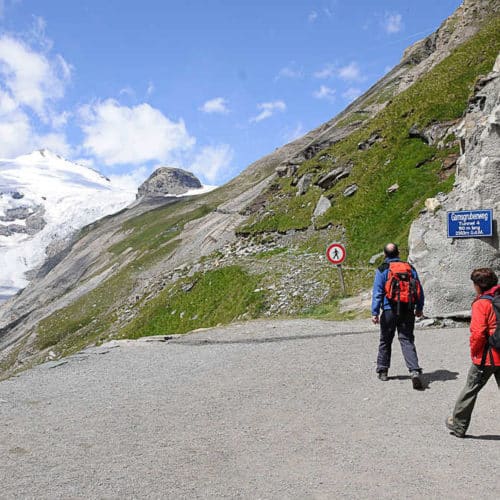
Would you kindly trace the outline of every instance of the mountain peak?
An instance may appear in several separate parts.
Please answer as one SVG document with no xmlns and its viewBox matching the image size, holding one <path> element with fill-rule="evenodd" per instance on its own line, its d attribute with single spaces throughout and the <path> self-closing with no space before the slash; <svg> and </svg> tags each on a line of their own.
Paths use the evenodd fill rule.
<svg viewBox="0 0 500 500">
<path fill-rule="evenodd" d="M 170 195 L 178 195 L 183 194 L 192 189 L 200 189 L 203 187 L 200 181 L 193 173 L 179 168 L 169 167 L 158 167 L 151 175 L 139 188 L 137 197 L 150 196 L 151 197 Z"/>
</svg>

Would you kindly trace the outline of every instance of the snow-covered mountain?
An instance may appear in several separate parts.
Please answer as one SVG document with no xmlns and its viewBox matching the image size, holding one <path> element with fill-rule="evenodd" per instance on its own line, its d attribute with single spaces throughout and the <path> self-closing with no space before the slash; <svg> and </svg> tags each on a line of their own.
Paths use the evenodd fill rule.
<svg viewBox="0 0 500 500">
<path fill-rule="evenodd" d="M 94 170 L 71 162 L 47 150 L 41 150 L 10 160 L 0 159 L 0 302 L 26 286 L 29 281 L 26 273 L 40 267 L 47 258 L 61 249 L 61 242 L 69 237 L 82 227 L 102 217 L 118 211 L 130 204 L 135 199 L 136 191 L 126 191 L 112 185 L 110 180 Z"/>
</svg>

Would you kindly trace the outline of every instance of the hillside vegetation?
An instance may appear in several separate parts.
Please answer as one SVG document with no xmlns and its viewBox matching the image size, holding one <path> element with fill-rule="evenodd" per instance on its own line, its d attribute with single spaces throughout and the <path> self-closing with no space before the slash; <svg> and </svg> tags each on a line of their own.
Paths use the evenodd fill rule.
<svg viewBox="0 0 500 500">
<path fill-rule="evenodd" d="M 409 138 L 409 131 L 414 126 L 423 129 L 434 123 L 452 122 L 462 116 L 478 76 L 489 72 L 500 49 L 500 21 L 497 17 L 477 35 L 464 44 L 406 91 L 394 97 L 376 117 L 364 123 L 363 127 L 301 165 L 297 176 L 313 173 L 313 183 L 330 170 L 340 165 L 352 165 L 352 173 L 325 192 L 316 186 L 304 196 L 298 198 L 291 179 L 280 179 L 270 190 L 264 214 L 256 214 L 239 230 L 243 235 L 273 231 L 302 230 L 309 226 L 314 205 L 322 194 L 331 199 L 332 207 L 322 216 L 315 221 L 315 227 L 340 226 L 345 229 L 345 242 L 349 245 L 349 262 L 364 263 L 388 240 L 398 241 L 404 251 L 411 222 L 423 207 L 425 199 L 453 188 L 454 172 L 444 172 L 443 160 L 459 151 L 457 142 L 452 135 L 444 139 L 442 147 L 428 144 L 419 138 Z M 381 138 L 369 150 L 360 150 L 357 146 L 375 134 Z M 352 196 L 343 196 L 343 191 L 355 183 L 359 190 Z M 398 184 L 399 189 L 391 194 L 386 191 L 392 184 Z"/>
<path fill-rule="evenodd" d="M 453 165 L 460 148 L 452 129 L 464 113 L 478 77 L 489 72 L 500 49 L 500 20 L 498 16 L 403 92 L 397 94 L 394 85 L 370 92 L 368 101 L 362 106 L 381 105 L 377 114 L 362 110 L 344 113 L 337 127 L 352 127 L 353 132 L 311 155 L 299 164 L 296 172 L 288 177 L 276 177 L 268 188 L 242 212 L 236 240 L 196 263 L 162 271 L 182 243 L 183 229 L 213 213 L 221 205 L 272 174 L 276 166 L 269 161 L 260 170 L 250 168 L 228 184 L 208 194 L 155 209 L 124 221 L 116 231 L 116 239 L 103 251 L 107 262 L 86 277 L 82 285 L 112 267 L 113 272 L 97 286 L 38 322 L 35 331 L 32 362 L 57 357 L 72 353 L 92 343 L 118 338 L 187 332 L 194 329 L 264 316 L 276 317 L 306 315 L 333 318 L 347 317 L 337 309 L 342 296 L 337 269 L 326 262 L 325 250 L 330 241 L 341 241 L 347 245 L 348 255 L 344 275 L 348 295 L 354 295 L 370 287 L 374 266 L 368 262 L 388 240 L 397 241 L 405 254 L 410 225 L 422 209 L 427 198 L 452 190 L 454 179 Z M 325 190 L 318 185 L 319 179 L 340 166 L 350 173 Z M 444 134 L 437 141 L 428 141 L 411 130 L 424 132 L 434 125 Z M 322 215 L 313 219 L 313 212 L 321 196 L 327 197 L 333 205 Z M 297 196 L 297 181 L 306 174 L 311 174 L 312 184 L 305 194 Z M 4 368 L 9 368 L 25 345 L 21 343 L 4 360 Z M 107 221 L 103 219 L 82 231 L 82 239 L 97 228 L 106 228 Z M 358 188 L 353 194 L 345 195 L 346 187 Z M 388 193 L 388 188 L 396 183 L 398 188 Z"/>
</svg>

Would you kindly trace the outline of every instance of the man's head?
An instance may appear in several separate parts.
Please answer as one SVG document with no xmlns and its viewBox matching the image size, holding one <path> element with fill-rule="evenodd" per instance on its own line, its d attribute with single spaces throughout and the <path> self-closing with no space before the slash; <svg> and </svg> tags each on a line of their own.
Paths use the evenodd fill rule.
<svg viewBox="0 0 500 500">
<path fill-rule="evenodd" d="M 395 258 L 399 256 L 399 250 L 397 245 L 393 243 L 389 243 L 385 245 L 384 250 L 384 255 L 388 258 Z"/>
<path fill-rule="evenodd" d="M 477 285 L 482 292 L 486 291 L 498 284 L 498 278 L 494 271 L 490 268 L 480 268 L 473 271 L 471 275 L 471 279 L 475 285 Z"/>
</svg>

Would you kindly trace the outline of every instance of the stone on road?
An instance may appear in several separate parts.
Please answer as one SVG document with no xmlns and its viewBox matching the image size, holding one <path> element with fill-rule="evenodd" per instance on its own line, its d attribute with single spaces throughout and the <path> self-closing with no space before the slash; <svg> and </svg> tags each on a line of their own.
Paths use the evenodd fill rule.
<svg viewBox="0 0 500 500">
<path fill-rule="evenodd" d="M 499 395 L 494 381 L 489 382 L 479 397 L 467 439 L 451 437 L 444 424 L 463 385 L 469 364 L 467 328 L 418 329 L 416 344 L 425 375 L 423 392 L 413 390 L 396 338 L 393 348 L 393 361 L 388 382 L 380 382 L 374 373 L 379 330 L 365 321 L 337 322 L 308 320 L 253 321 L 174 337 L 164 342 L 124 341 L 88 350 L 67 359 L 67 364 L 44 364 L 0 383 L 0 498 L 454 498 L 486 498 L 499 491 L 500 436 Z"/>
</svg>

